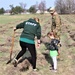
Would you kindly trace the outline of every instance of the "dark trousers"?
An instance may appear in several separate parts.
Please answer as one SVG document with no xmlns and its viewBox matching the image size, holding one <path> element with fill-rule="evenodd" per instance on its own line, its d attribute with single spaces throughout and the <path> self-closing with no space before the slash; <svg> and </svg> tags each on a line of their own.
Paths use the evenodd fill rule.
<svg viewBox="0 0 75 75">
<path fill-rule="evenodd" d="M 35 44 L 31 44 L 20 41 L 20 45 L 22 49 L 18 54 L 16 58 L 17 60 L 22 56 L 24 56 L 22 55 L 26 52 L 26 48 L 28 48 L 29 52 L 31 53 L 32 59 L 30 63 L 32 64 L 34 70 L 36 67 L 36 51 Z"/>
</svg>

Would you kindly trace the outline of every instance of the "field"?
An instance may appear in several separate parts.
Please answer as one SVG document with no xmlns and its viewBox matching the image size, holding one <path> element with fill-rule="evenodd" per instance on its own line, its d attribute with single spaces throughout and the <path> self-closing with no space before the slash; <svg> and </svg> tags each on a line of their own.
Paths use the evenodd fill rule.
<svg viewBox="0 0 75 75">
<path fill-rule="evenodd" d="M 62 45 L 61 50 L 60 61 L 58 61 L 58 71 L 59 72 L 55 73 L 50 70 L 50 60 L 49 53 L 47 51 L 47 44 L 43 43 L 41 45 L 40 49 L 37 49 L 37 68 L 40 70 L 36 72 L 33 72 L 31 66 L 30 66 L 29 70 L 21 72 L 20 69 L 19 71 L 21 65 L 15 68 L 12 64 L 13 63 L 11 63 L 7 65 L 6 63 L 9 59 L 10 52 L 12 39 L 13 31 L 13 27 L 14 27 L 21 22 L 30 18 L 36 17 L 40 18 L 41 27 L 42 27 L 42 40 L 45 42 L 49 42 L 49 39 L 47 37 L 43 37 L 44 36 L 46 35 L 48 31 L 50 31 L 51 22 L 51 18 L 50 14 L 46 14 L 42 15 L 38 14 L 28 14 L 24 15 L 0 15 L 0 75 L 74 75 L 75 73 L 75 15 L 60 15 L 62 23 L 61 30 L 62 28 L 61 37 L 61 43 Z M 21 31 L 22 33 L 22 28 L 21 30 L 17 30 L 15 34 L 15 38 L 13 52 L 13 56 L 17 54 L 20 50 L 21 49 L 19 45 L 19 38 Z"/>
</svg>

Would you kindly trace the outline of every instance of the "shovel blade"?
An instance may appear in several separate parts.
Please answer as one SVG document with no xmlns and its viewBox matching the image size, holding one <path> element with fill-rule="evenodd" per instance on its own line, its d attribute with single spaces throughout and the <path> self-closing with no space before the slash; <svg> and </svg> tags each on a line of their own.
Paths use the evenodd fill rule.
<svg viewBox="0 0 75 75">
<path fill-rule="evenodd" d="M 9 61 L 5 64 L 7 64 L 11 63 L 12 59 L 8 60 Z"/>
</svg>

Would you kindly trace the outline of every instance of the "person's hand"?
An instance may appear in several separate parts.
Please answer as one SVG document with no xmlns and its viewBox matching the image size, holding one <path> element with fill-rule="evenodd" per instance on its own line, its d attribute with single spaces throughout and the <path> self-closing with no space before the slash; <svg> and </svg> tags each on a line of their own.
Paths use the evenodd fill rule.
<svg viewBox="0 0 75 75">
<path fill-rule="evenodd" d="M 53 31 L 55 34 L 56 30 L 56 29 L 54 29 Z"/>
<path fill-rule="evenodd" d="M 16 31 L 16 27 L 14 27 L 13 30 Z"/>
<path fill-rule="evenodd" d="M 58 55 L 60 55 L 60 50 L 58 50 Z"/>
<path fill-rule="evenodd" d="M 38 41 L 37 39 L 37 48 L 40 48 L 40 44 L 41 44 L 39 39 Z"/>
<path fill-rule="evenodd" d="M 37 43 L 37 48 L 40 48 L 40 44 Z"/>
</svg>

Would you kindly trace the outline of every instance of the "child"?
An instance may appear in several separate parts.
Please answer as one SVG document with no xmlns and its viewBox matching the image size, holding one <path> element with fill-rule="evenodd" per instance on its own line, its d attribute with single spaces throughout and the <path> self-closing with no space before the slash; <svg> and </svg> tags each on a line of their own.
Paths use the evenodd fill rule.
<svg viewBox="0 0 75 75">
<path fill-rule="evenodd" d="M 50 55 L 52 59 L 53 63 L 52 67 L 54 67 L 51 69 L 55 72 L 57 72 L 57 61 L 58 49 L 58 44 L 61 42 L 57 39 L 56 38 L 56 34 L 52 32 L 48 32 L 47 35 L 51 40 L 50 45 Z"/>
</svg>

